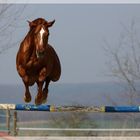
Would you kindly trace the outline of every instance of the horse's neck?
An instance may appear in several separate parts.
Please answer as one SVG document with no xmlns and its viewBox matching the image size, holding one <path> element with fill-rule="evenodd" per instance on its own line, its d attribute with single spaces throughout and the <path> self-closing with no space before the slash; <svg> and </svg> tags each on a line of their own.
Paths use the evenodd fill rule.
<svg viewBox="0 0 140 140">
<path fill-rule="evenodd" d="M 35 59 L 36 59 L 36 55 L 35 44 L 32 37 L 31 38 L 29 33 L 28 33 L 23 42 L 23 46 L 22 47 L 24 55 L 24 64 L 28 64 L 27 63 L 34 58 Z"/>
</svg>

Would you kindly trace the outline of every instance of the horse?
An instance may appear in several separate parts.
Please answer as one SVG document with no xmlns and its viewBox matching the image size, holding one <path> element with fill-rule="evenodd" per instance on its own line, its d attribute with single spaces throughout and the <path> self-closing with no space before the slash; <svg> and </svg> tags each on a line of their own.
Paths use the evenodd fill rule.
<svg viewBox="0 0 140 140">
<path fill-rule="evenodd" d="M 25 90 L 24 101 L 28 103 L 31 101 L 31 95 L 29 89 L 29 87 L 35 84 L 36 83 L 37 84 L 38 92 L 35 98 L 35 104 L 38 105 L 45 103 L 47 101 L 48 93 L 48 87 L 50 82 L 52 81 L 54 82 L 59 80 L 60 79 L 61 71 L 61 66 L 59 58 L 54 48 L 49 44 L 48 43 L 49 34 L 49 29 L 55 22 L 55 20 L 49 22 L 42 18 L 38 18 L 32 21 L 28 21 L 29 25 L 29 31 L 23 40 L 20 44 L 19 50 L 18 50 L 16 58 L 16 65 L 17 71 L 20 77 L 21 77 L 25 87 Z"/>
</svg>

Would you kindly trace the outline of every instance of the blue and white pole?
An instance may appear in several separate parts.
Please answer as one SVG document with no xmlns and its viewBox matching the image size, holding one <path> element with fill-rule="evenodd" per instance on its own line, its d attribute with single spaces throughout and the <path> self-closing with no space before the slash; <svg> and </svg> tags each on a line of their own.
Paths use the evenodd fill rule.
<svg viewBox="0 0 140 140">
<path fill-rule="evenodd" d="M 0 104 L 0 109 L 3 110 L 7 109 L 11 110 L 28 111 L 39 111 L 56 112 L 110 112 L 114 113 L 117 112 L 124 113 L 122 112 L 126 113 L 125 112 L 129 113 L 130 111 L 130 113 L 135 112 L 140 112 L 140 106 L 103 106 L 99 107 L 95 106 L 62 106 L 46 105 L 45 104 L 43 105 L 24 104 Z"/>
</svg>

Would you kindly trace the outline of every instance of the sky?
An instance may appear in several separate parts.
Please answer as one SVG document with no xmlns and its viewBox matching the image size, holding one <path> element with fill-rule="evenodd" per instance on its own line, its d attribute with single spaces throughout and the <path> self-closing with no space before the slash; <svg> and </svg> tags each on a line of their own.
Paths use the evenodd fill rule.
<svg viewBox="0 0 140 140">
<path fill-rule="evenodd" d="M 106 82 L 111 81 L 114 79 L 106 75 L 110 72 L 106 64 L 109 59 L 105 52 L 103 48 L 104 44 L 104 40 L 108 40 L 109 43 L 115 46 L 118 42 L 120 35 L 122 31 L 122 23 L 127 26 L 130 24 L 133 19 L 135 19 L 140 23 L 140 5 L 138 4 L 135 5 L 131 4 L 32 4 L 28 4 L 22 12 L 15 31 L 12 35 L 12 40 L 20 42 L 15 44 L 12 48 L 0 55 L 0 84 L 22 84 L 22 81 L 18 74 L 16 70 L 16 55 L 20 45 L 20 43 L 28 32 L 29 28 L 27 20 L 31 21 L 39 17 L 45 18 L 46 20 L 50 21 L 54 19 L 56 20 L 55 24 L 50 29 L 50 33 L 49 42 L 55 49 L 60 59 L 62 70 L 62 74 L 59 83 L 87 83 Z M 19 7 L 22 5 L 15 5 Z"/>
</svg>

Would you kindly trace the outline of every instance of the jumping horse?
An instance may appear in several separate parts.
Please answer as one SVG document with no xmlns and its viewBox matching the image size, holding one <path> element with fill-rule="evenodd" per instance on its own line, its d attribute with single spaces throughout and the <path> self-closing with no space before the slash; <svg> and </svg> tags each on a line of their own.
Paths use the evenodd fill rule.
<svg viewBox="0 0 140 140">
<path fill-rule="evenodd" d="M 53 47 L 49 44 L 48 45 L 49 32 L 49 28 L 54 24 L 55 20 L 50 22 L 49 22 L 42 18 L 38 18 L 33 21 L 32 22 L 28 21 L 30 27 L 29 31 L 23 40 L 20 45 L 20 47 L 17 53 L 16 62 L 16 66 L 18 73 L 22 79 L 25 86 L 25 92 L 24 101 L 26 102 L 30 102 L 31 100 L 31 95 L 29 90 L 29 86 L 31 86 L 37 83 L 38 91 L 37 95 L 35 99 L 35 105 L 39 105 L 46 102 L 48 95 L 48 88 L 50 81 L 56 82 L 55 81 L 59 80 L 61 73 L 61 67 L 59 59 L 57 54 Z"/>
</svg>

